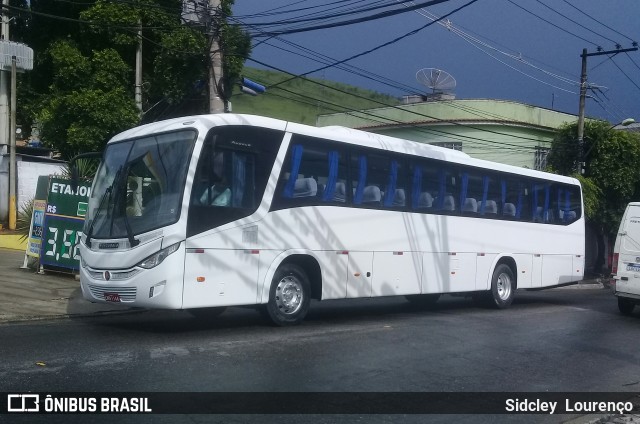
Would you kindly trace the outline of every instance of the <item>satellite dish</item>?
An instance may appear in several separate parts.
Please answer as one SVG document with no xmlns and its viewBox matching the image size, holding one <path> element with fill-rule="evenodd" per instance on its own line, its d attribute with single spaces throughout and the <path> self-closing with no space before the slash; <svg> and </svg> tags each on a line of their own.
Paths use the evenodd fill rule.
<svg viewBox="0 0 640 424">
<path fill-rule="evenodd" d="M 434 68 L 423 68 L 416 73 L 416 80 L 421 84 L 432 90 L 432 93 L 439 93 L 452 91 L 456 86 L 456 80 L 448 72 Z"/>
</svg>

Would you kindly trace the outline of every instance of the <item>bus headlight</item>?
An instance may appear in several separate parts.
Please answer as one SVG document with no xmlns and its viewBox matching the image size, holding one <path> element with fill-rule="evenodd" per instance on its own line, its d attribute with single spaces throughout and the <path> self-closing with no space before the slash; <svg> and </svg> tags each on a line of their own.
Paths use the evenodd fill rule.
<svg viewBox="0 0 640 424">
<path fill-rule="evenodd" d="M 181 242 L 178 242 L 168 247 L 163 249 L 152 255 L 148 257 L 136 265 L 143 268 L 148 269 L 155 267 L 161 263 L 167 257 L 171 254 L 178 250 Z"/>
</svg>

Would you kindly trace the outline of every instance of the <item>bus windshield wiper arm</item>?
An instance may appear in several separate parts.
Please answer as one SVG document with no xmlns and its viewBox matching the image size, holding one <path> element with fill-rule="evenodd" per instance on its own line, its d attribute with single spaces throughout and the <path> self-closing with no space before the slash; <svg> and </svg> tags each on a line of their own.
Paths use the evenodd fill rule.
<svg viewBox="0 0 640 424">
<path fill-rule="evenodd" d="M 85 243 L 87 247 L 91 248 L 91 240 L 96 219 L 100 212 L 103 208 L 105 200 L 109 198 L 108 204 L 112 203 L 111 202 L 111 196 L 115 186 L 118 181 L 120 175 L 123 167 L 121 166 L 116 172 L 114 179 L 112 183 L 105 191 L 101 199 L 97 209 L 92 220 L 87 233 Z"/>
<path fill-rule="evenodd" d="M 125 176 L 120 183 L 115 187 L 121 189 L 124 197 L 120 199 L 116 198 L 116 202 L 126 200 L 126 196 L 127 176 L 132 164 L 141 159 L 145 155 L 143 155 L 129 162 L 128 162 L 124 169 L 123 175 Z M 140 240 L 135 238 L 127 216 L 126 205 L 125 205 L 122 216 L 130 245 L 130 247 L 136 247 L 140 242 Z M 118 190 L 118 194 L 121 192 Z"/>
</svg>

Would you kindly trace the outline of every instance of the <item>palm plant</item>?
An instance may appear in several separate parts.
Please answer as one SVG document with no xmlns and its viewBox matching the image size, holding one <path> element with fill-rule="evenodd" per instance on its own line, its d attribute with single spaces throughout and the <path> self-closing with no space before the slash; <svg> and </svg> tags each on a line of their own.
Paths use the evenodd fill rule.
<svg viewBox="0 0 640 424">
<path fill-rule="evenodd" d="M 33 214 L 34 202 L 34 198 L 30 198 L 22 203 L 20 209 L 17 214 L 16 223 L 16 230 L 20 236 L 20 241 L 26 240 L 29 236 L 31 219 Z"/>
</svg>

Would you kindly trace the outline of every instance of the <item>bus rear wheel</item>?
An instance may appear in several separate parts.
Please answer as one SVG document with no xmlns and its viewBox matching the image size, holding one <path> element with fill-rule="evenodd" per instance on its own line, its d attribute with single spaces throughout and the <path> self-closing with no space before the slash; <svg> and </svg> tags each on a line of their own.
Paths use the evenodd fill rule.
<svg viewBox="0 0 640 424">
<path fill-rule="evenodd" d="M 507 308 L 511 305 L 515 293 L 516 285 L 515 279 L 512 268 L 503 263 L 496 266 L 492 277 L 491 288 L 485 296 L 486 304 L 492 308 L 501 309 Z"/>
<path fill-rule="evenodd" d="M 266 311 L 268 316 L 275 325 L 282 326 L 296 325 L 302 322 L 308 311 L 310 302 L 310 283 L 306 274 L 302 268 L 293 264 L 284 264 L 275 273 L 271 284 L 268 302 L 266 306 Z"/>
<path fill-rule="evenodd" d="M 631 315 L 635 307 L 635 302 L 626 298 L 620 297 L 618 297 L 618 307 L 621 314 L 626 315 Z"/>
</svg>

